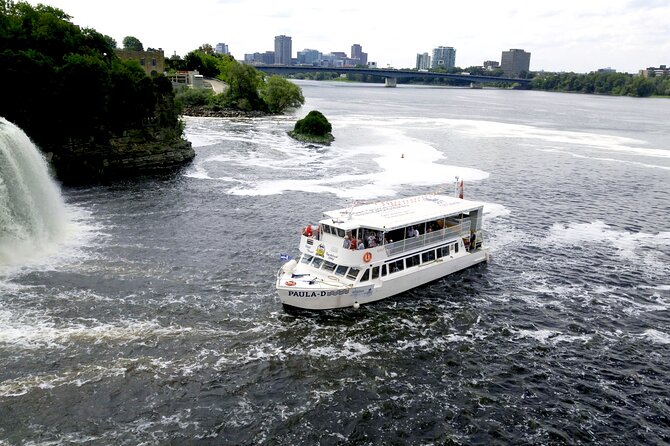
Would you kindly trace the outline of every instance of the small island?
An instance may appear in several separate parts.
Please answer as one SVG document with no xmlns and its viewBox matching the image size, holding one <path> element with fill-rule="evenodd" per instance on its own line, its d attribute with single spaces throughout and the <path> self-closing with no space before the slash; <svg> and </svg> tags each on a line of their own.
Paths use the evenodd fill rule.
<svg viewBox="0 0 670 446">
<path fill-rule="evenodd" d="M 302 142 L 314 143 L 328 145 L 335 139 L 331 132 L 332 130 L 332 126 L 325 116 L 320 111 L 313 110 L 308 113 L 306 117 L 297 121 L 294 127 L 293 131 L 288 132 L 289 136 Z"/>
</svg>

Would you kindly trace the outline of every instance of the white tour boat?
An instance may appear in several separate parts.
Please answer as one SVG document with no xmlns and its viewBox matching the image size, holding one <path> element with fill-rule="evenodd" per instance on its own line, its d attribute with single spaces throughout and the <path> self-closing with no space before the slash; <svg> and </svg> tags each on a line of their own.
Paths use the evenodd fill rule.
<svg viewBox="0 0 670 446">
<path fill-rule="evenodd" d="M 284 264 L 277 274 L 276 289 L 284 306 L 316 310 L 358 306 L 392 296 L 487 260 L 489 256 L 489 249 L 483 245 L 482 230 L 483 204 L 445 195 L 423 195 L 325 212 L 318 226 L 307 225 L 300 239 L 301 256 Z"/>
</svg>

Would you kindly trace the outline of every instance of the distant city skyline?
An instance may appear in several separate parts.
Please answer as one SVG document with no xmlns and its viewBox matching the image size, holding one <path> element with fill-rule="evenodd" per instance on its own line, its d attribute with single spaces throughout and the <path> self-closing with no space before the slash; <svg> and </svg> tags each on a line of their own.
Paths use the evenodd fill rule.
<svg viewBox="0 0 670 446">
<path fill-rule="evenodd" d="M 226 0 L 192 0 L 186 8 L 172 8 L 155 0 L 137 1 L 94 2 L 79 0 L 27 0 L 32 4 L 42 3 L 59 8 L 72 17 L 72 22 L 82 27 L 90 27 L 115 39 L 120 46 L 124 36 L 136 36 L 146 47 L 163 48 L 167 58 L 175 53 L 182 56 L 204 44 L 226 43 L 231 54 L 241 61 L 246 53 L 272 51 L 275 35 L 292 36 L 292 59 L 301 49 L 314 48 L 324 53 L 339 52 L 350 53 L 352 43 L 360 44 L 368 54 L 368 60 L 377 62 L 379 67 L 414 68 L 417 56 L 440 46 L 450 46 L 458 50 L 456 63 L 458 67 L 479 66 L 486 60 L 499 60 L 502 51 L 512 48 L 522 48 L 533 54 L 529 70 L 590 72 L 606 67 L 636 74 L 640 69 L 670 63 L 670 28 L 670 2 L 663 0 L 594 0 L 587 2 L 572 0 L 548 4 L 527 0 L 505 3 L 483 0 L 474 9 L 471 5 L 419 0 L 410 7 L 381 7 L 372 1 L 334 6 L 305 0 L 290 0 L 286 2 Z M 444 17 L 450 17 L 448 28 L 443 27 Z"/>
</svg>

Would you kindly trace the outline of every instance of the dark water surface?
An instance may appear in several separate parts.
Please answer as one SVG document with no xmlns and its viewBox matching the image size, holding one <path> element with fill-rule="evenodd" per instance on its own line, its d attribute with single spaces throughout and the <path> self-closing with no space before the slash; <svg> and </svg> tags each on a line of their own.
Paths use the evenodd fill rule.
<svg viewBox="0 0 670 446">
<path fill-rule="evenodd" d="M 97 187 L 62 190 L 76 227 L 73 235 L 57 256 L 0 271 L 0 444 L 603 444 L 670 444 L 670 148 L 670 101 L 524 92 L 377 86 L 302 82 L 307 104 L 292 116 L 247 120 L 187 119 L 187 134 L 196 147 L 196 161 L 179 175 Z M 465 178 L 465 197 L 485 202 L 487 243 L 493 248 L 491 262 L 362 309 L 302 315 L 285 314 L 273 291 L 280 253 L 297 254 L 298 228 L 319 219 L 322 211 L 347 206 L 357 200 L 388 199 L 450 189 L 455 174 Z M 292 142 L 284 133 L 311 108 L 321 110 L 333 124 L 336 142 L 325 149 Z"/>
</svg>

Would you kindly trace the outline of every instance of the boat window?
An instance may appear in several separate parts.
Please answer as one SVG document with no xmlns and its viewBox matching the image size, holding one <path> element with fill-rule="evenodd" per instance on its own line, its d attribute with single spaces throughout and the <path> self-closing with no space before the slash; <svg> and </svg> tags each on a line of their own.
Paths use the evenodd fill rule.
<svg viewBox="0 0 670 446">
<path fill-rule="evenodd" d="M 323 261 L 323 259 L 316 257 L 315 257 L 313 262 L 312 265 L 313 267 L 319 269 Z"/>
<path fill-rule="evenodd" d="M 381 273 L 382 277 L 383 277 L 387 275 L 387 265 L 385 264 L 381 266 Z"/>
<path fill-rule="evenodd" d="M 372 268 L 372 272 L 371 277 L 372 279 L 376 279 L 379 277 L 379 273 L 380 267 L 378 266 L 376 266 Z"/>
<path fill-rule="evenodd" d="M 370 273 L 370 269 L 366 269 L 363 274 L 360 281 L 362 282 L 370 280 L 369 279 Z"/>
<path fill-rule="evenodd" d="M 420 257 L 417 253 L 416 255 L 413 255 L 406 258 L 406 267 L 408 268 L 414 266 L 418 266 L 420 263 Z"/>
<path fill-rule="evenodd" d="M 448 245 L 440 247 L 437 250 L 437 258 L 440 258 L 449 256 L 450 246 Z"/>
<path fill-rule="evenodd" d="M 337 265 L 331 262 L 327 261 L 325 261 L 323 266 L 323 270 L 330 272 L 334 271 Z"/>
<path fill-rule="evenodd" d="M 434 250 L 430 250 L 423 253 L 422 254 L 422 263 L 426 263 L 435 260 L 435 252 Z"/>
<path fill-rule="evenodd" d="M 390 272 L 391 274 L 395 272 L 402 271 L 404 268 L 404 259 L 400 259 L 395 261 L 389 262 L 389 266 Z"/>
<path fill-rule="evenodd" d="M 331 233 L 331 227 L 329 225 L 325 225 L 324 223 L 323 228 L 325 233 Z"/>
<path fill-rule="evenodd" d="M 458 243 L 455 243 L 454 245 L 454 249 L 455 253 L 458 253 L 459 251 L 459 247 Z"/>
<path fill-rule="evenodd" d="M 338 228 L 337 229 L 337 235 L 342 238 L 344 238 L 345 234 L 345 233 L 344 229 Z"/>
<path fill-rule="evenodd" d="M 335 274 L 340 276 L 344 276 L 348 268 L 347 266 L 339 265 L 338 265 L 335 271 Z"/>
<path fill-rule="evenodd" d="M 357 277 L 360 271 L 358 268 L 351 267 L 348 272 L 347 277 L 352 280 L 356 280 Z"/>
<path fill-rule="evenodd" d="M 310 263 L 313 258 L 311 255 L 304 255 L 301 260 L 301 263 L 308 264 Z"/>
</svg>

